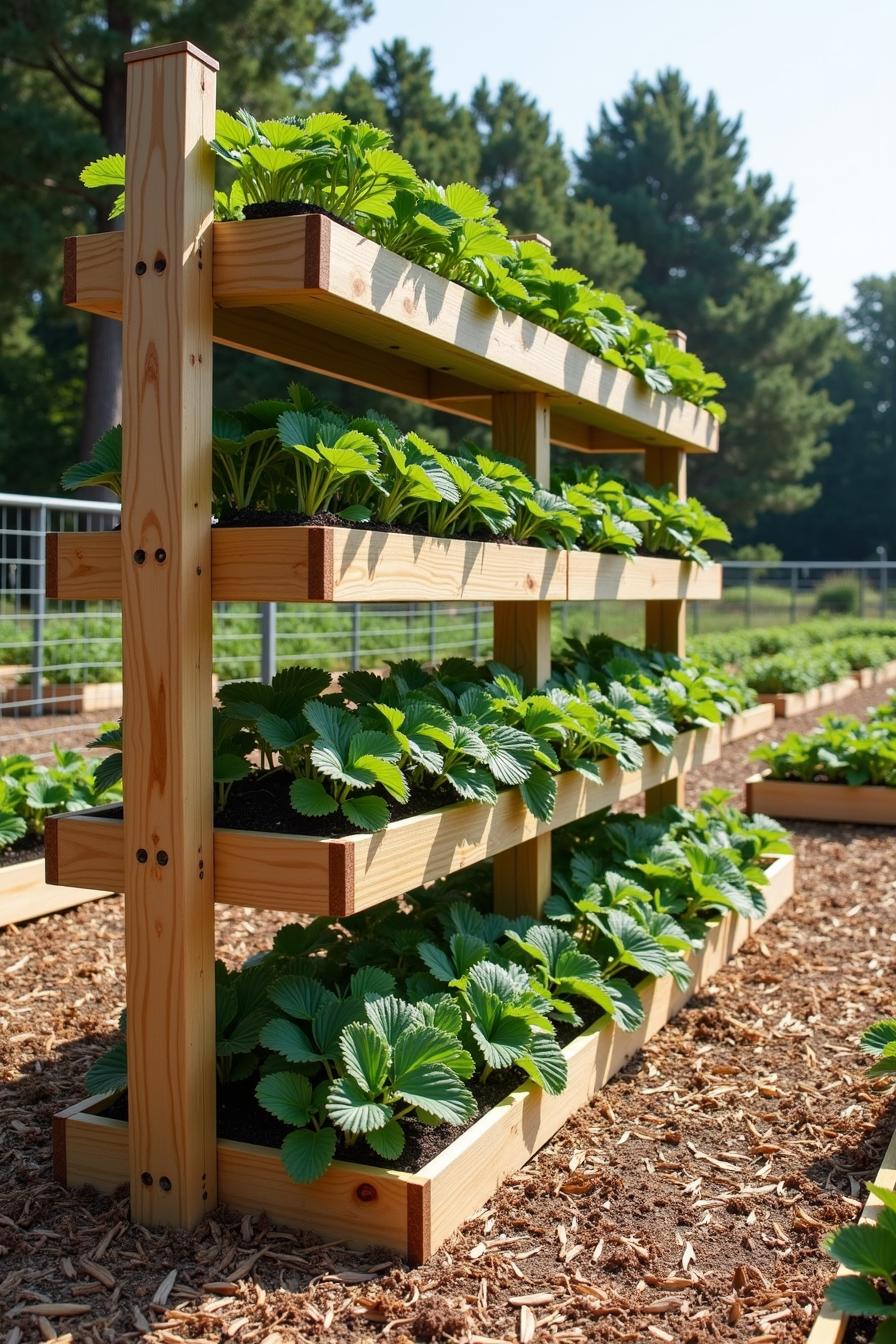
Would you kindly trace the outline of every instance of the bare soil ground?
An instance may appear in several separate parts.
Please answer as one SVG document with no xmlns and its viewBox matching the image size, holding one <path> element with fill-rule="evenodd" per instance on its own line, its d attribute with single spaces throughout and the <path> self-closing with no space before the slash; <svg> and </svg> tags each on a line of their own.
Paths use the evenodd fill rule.
<svg viewBox="0 0 896 1344">
<path fill-rule="evenodd" d="M 126 1190 L 114 1199 L 61 1189 L 52 1178 L 50 1135 L 52 1112 L 82 1094 L 82 1073 L 109 1040 L 123 999 L 122 901 L 113 898 L 0 934 L 0 1303 L 8 1344 L 43 1339 L 109 1342 L 151 1336 L 163 1342 L 234 1339 L 241 1344 L 297 1344 L 308 1340 L 487 1341 L 795 1341 L 806 1337 L 832 1266 L 818 1245 L 826 1229 L 854 1216 L 896 1121 L 896 1106 L 880 1085 L 868 1085 L 856 1036 L 876 1016 L 891 1012 L 896 948 L 896 838 L 884 828 L 798 824 L 794 834 L 799 866 L 797 896 L 667 1028 L 421 1270 L 409 1270 L 384 1252 L 354 1253 L 221 1210 L 190 1234 L 147 1230 L 128 1223 Z M 266 943 L 281 917 L 228 910 L 219 919 L 220 954 L 234 962 Z M 692 780 L 692 794 L 713 783 L 738 788 L 749 771 L 750 738 Z M 836 707 L 849 713 L 884 698 L 877 687 Z M 775 732 L 809 726 L 815 715 L 775 726 Z"/>
</svg>

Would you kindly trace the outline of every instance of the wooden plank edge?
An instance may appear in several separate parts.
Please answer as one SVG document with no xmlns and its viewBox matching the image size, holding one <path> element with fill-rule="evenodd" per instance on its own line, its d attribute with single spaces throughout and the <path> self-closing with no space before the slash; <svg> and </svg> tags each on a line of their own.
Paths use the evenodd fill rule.
<svg viewBox="0 0 896 1344">
<path fill-rule="evenodd" d="M 724 746 L 760 732 L 772 726 L 775 719 L 775 712 L 773 704 L 757 704 L 725 720 L 721 726 L 721 741 Z"/>
<path fill-rule="evenodd" d="M 294 251 L 302 254 L 302 280 L 285 289 L 276 275 L 267 275 L 263 294 L 242 290 L 236 297 L 228 277 L 240 272 L 240 255 L 231 242 L 232 230 L 285 224 L 283 219 L 216 223 L 214 229 L 216 244 L 228 229 L 227 242 L 217 248 L 215 272 L 227 293 L 216 295 L 215 340 L 259 355 L 303 367 L 473 419 L 487 418 L 487 402 L 494 390 L 542 390 L 556 401 L 554 442 L 581 451 L 619 451 L 617 437 L 633 451 L 642 451 L 646 439 L 691 453 L 718 453 L 719 426 L 709 412 L 672 394 L 653 393 L 627 370 L 605 365 L 606 376 L 626 381 L 647 399 L 662 398 L 660 424 L 638 419 L 522 371 L 464 349 L 463 354 L 487 370 L 494 367 L 505 381 L 497 387 L 468 378 L 447 378 L 438 371 L 445 354 L 453 345 L 432 336 L 432 365 L 398 355 L 395 362 L 423 369 L 433 387 L 414 391 L 404 385 L 386 385 L 382 377 L 366 378 L 362 359 L 337 359 L 330 368 L 310 351 L 292 349 L 283 336 L 281 313 L 300 300 L 308 316 L 314 304 L 324 303 L 350 311 L 366 305 L 330 291 L 330 242 L 335 232 L 348 234 L 348 227 L 315 214 L 288 220 L 296 235 Z M 64 302 L 85 311 L 120 319 L 124 248 L 117 232 L 75 235 L 64 241 Z M 533 343 L 557 341 L 556 364 L 562 368 L 570 354 L 581 360 L 600 360 L 547 329 L 500 309 L 506 321 L 520 323 L 517 337 L 506 340 L 507 349 L 531 350 Z M 690 432 L 672 433 L 662 424 L 678 408 L 687 408 L 693 424 Z M 412 322 L 402 322 L 365 308 L 388 331 L 420 337 Z M 431 272 L 397 257 L 403 269 L 419 274 L 419 284 L 456 286 Z M 383 351 L 377 346 L 354 340 L 350 343 L 380 361 Z M 268 316 L 279 330 L 267 341 L 261 331 Z M 494 309 L 482 300 L 482 324 L 494 322 Z M 323 340 L 340 343 L 340 332 L 321 327 Z M 607 424 L 592 424 L 588 414 L 603 410 Z M 80 284 L 79 270 L 90 268 L 91 284 Z M 251 316 L 245 333 L 240 332 L 240 313 Z M 261 240 L 256 236 L 250 247 L 258 250 Z M 461 301 L 477 298 L 465 293 Z"/>
<path fill-rule="evenodd" d="M 45 873 L 45 859 L 39 858 L 19 864 L 13 864 L 0 869 L 0 928 L 26 922 L 97 900 L 108 898 L 115 893 L 87 888 L 75 888 L 48 882 Z"/>
<path fill-rule="evenodd" d="M 406 1197 L 406 1227 L 399 1237 L 373 1236 L 368 1244 L 384 1244 L 406 1256 L 414 1264 L 427 1260 L 451 1231 L 441 1231 L 437 1239 L 433 1236 L 434 1179 L 448 1167 L 463 1164 L 465 1155 L 494 1125 L 513 1124 L 526 1106 L 538 1106 L 540 1090 L 532 1081 L 511 1093 L 416 1174 L 343 1162 L 332 1164 L 337 1177 L 382 1186 L 401 1183 Z M 53 1120 L 54 1171 L 58 1181 L 73 1186 L 84 1183 L 85 1168 L 78 1167 L 77 1151 L 103 1141 L 105 1165 L 101 1191 L 110 1193 L 127 1180 L 127 1123 L 106 1118 L 102 1113 L 111 1098 L 93 1096 L 58 1113 Z M 710 935 L 717 962 L 710 974 L 724 965 L 754 931 L 783 906 L 793 891 L 794 857 L 784 855 L 769 866 L 768 912 L 759 920 L 748 920 L 731 912 L 713 926 Z M 270 1163 L 270 1178 L 295 1194 L 297 1209 L 306 1208 L 314 1201 L 313 1187 L 297 1186 L 285 1175 L 278 1150 L 218 1139 L 219 1182 L 223 1193 L 238 1210 L 241 1190 L 253 1210 L 258 1204 L 258 1195 L 237 1172 L 239 1154 L 249 1150 L 256 1162 Z M 584 1050 L 598 1054 L 604 1044 L 605 1019 L 597 1021 L 563 1049 L 568 1058 Z M 452 1230 L 491 1197 L 503 1179 L 503 1174 L 486 1191 L 480 1184 L 464 1190 L 464 1208 L 452 1214 Z M 693 959 L 696 973 L 683 1001 L 677 993 L 672 997 L 673 1010 L 649 1032 L 652 1037 L 704 982 L 700 969 L 707 961 L 709 942 Z M 613 1073 L 644 1044 L 640 1032 L 618 1033 L 619 1040 L 628 1039 Z M 581 1104 L 573 1100 L 550 1133 L 539 1135 L 536 1152 Z M 661 981 L 643 981 L 640 991 L 645 998 L 658 984 L 668 988 L 668 976 Z M 345 1217 L 346 1241 L 353 1238 L 352 1219 Z M 300 1212 L 288 1225 L 301 1226 Z"/>
<path fill-rule="evenodd" d="M 807 1339 L 807 1344 L 840 1344 L 852 1317 L 838 1311 L 824 1298 Z M 892 1191 L 896 1190 L 896 1131 L 890 1140 L 880 1167 L 873 1183 Z M 857 1220 L 858 1224 L 875 1224 L 884 1205 L 878 1196 L 870 1193 Z M 843 1266 L 839 1266 L 833 1278 L 840 1278 L 854 1273 Z"/>
<path fill-rule="evenodd" d="M 333 839 L 217 829 L 215 833 L 216 903 L 317 915 L 344 916 L 404 893 L 414 886 L 463 869 L 609 805 L 631 798 L 663 781 L 718 759 L 721 749 L 720 731 L 717 727 L 692 730 L 680 735 L 670 756 L 648 752 L 644 770 L 626 773 L 608 761 L 608 781 L 585 792 L 582 807 L 557 811 L 551 822 L 537 822 L 523 809 L 518 819 L 502 825 L 503 815 L 522 808 L 517 790 L 502 791 L 497 806 L 459 801 L 436 811 L 394 822 L 383 832 Z M 117 804 L 47 819 L 47 882 L 75 887 L 120 889 L 124 881 L 123 822 L 107 815 Z M 390 841 L 401 849 L 408 831 L 428 828 L 438 818 L 438 829 L 456 827 L 459 841 L 483 820 L 490 823 L 485 841 L 454 849 L 445 869 L 403 876 L 399 865 L 387 877 L 368 877 L 372 854 L 379 851 L 379 869 L 389 868 L 380 851 Z M 298 876 L 285 895 L 272 894 L 272 878 L 264 874 L 265 850 L 272 846 L 292 846 L 288 871 Z M 582 780 L 575 771 L 565 771 L 557 784 L 566 779 L 571 791 Z M 307 874 L 325 871 L 326 877 L 316 887 Z M 84 850 L 93 849 L 97 868 L 92 868 Z M 519 835 L 524 822 L 527 834 Z M 250 863 L 242 851 L 250 851 Z"/>
</svg>

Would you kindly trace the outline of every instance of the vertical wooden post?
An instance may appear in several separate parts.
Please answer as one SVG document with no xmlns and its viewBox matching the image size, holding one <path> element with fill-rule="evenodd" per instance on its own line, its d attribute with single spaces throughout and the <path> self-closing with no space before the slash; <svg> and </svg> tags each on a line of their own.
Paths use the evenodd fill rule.
<svg viewBox="0 0 896 1344">
<path fill-rule="evenodd" d="M 686 652 L 686 604 L 684 600 L 672 600 L 645 603 L 645 636 L 647 646 L 682 655 Z M 687 493 L 687 454 L 670 447 L 652 447 L 645 450 L 644 471 L 646 483 L 657 486 L 671 485 L 680 498 L 685 498 Z M 684 799 L 684 779 L 680 776 L 645 792 L 645 810 L 650 812 L 671 804 L 682 806 Z M 686 349 L 686 335 L 679 331 L 668 331 L 669 339 L 680 349 Z"/>
<path fill-rule="evenodd" d="M 214 134 L 217 63 L 186 42 L 128 54 L 123 322 L 123 603 L 125 908 L 127 976 L 130 1181 L 132 1218 L 145 1224 L 193 1225 L 216 1201 L 214 925 L 212 854 L 211 687 L 211 571 L 212 235 L 214 168 L 207 142 Z"/>
<path fill-rule="evenodd" d="M 492 441 L 495 452 L 516 457 L 536 479 L 547 486 L 550 478 L 550 411 L 547 397 L 539 393 L 494 393 L 492 400 Z M 551 604 L 547 602 L 494 602 L 494 657 L 523 676 L 529 689 L 534 689 L 551 675 Z M 550 892 L 551 870 L 551 840 L 549 834 L 524 843 L 497 856 L 494 861 L 494 910 L 510 916 L 521 914 L 539 915 Z"/>
</svg>

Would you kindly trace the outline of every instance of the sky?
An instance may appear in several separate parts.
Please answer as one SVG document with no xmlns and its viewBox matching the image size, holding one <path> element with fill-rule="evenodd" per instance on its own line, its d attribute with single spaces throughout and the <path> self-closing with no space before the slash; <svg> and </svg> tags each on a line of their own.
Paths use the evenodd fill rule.
<svg viewBox="0 0 896 1344">
<path fill-rule="evenodd" d="M 433 50 L 437 91 L 466 97 L 484 75 L 492 86 L 507 78 L 518 83 L 549 112 L 568 149 L 581 150 L 601 104 L 618 99 L 634 76 L 650 77 L 666 66 L 680 68 L 698 97 L 715 89 L 726 117 L 742 112 L 751 169 L 772 173 L 779 193 L 792 188 L 796 203 L 791 232 L 798 249 L 796 269 L 809 278 L 812 305 L 835 313 L 851 302 L 854 282 L 864 275 L 896 271 L 896 157 L 893 146 L 893 106 L 890 91 L 896 59 L 896 0 L 642 0 L 611 4 L 593 0 L 377 0 L 375 17 L 352 32 L 343 48 L 342 75 L 354 66 L 368 74 L 371 49 L 397 36 Z"/>
</svg>

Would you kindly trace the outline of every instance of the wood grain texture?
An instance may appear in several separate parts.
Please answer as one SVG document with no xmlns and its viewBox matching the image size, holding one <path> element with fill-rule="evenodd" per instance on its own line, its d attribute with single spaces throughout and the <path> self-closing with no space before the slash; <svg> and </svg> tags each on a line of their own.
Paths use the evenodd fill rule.
<svg viewBox="0 0 896 1344">
<path fill-rule="evenodd" d="M 164 55 L 145 52 L 129 66 L 127 108 L 127 208 L 124 233 L 123 338 L 123 489 L 122 536 L 124 713 L 129 741 L 124 763 L 124 878 L 126 925 L 131 1213 L 139 1223 L 191 1226 L 215 1205 L 214 917 L 212 856 L 211 687 L 211 586 L 212 220 L 214 169 L 208 141 L 214 134 L 215 76 L 205 59 L 179 47 Z"/>
<path fill-rule="evenodd" d="M 775 693 L 761 693 L 758 698 L 761 704 L 773 704 L 776 718 L 788 718 L 797 717 L 842 700 L 855 693 L 856 687 L 855 674 L 851 674 L 839 681 L 825 684 L 803 692 Z"/>
<path fill-rule="evenodd" d="M 543 601 L 584 600 L 651 601 L 682 597 L 711 601 L 721 596 L 721 566 L 702 569 L 692 563 L 647 555 L 628 560 L 618 555 L 556 551 L 497 542 L 480 542 L 338 528 L 308 527 L 259 527 L 212 529 L 212 595 L 214 600 L 299 602 L 304 601 Z M 121 533 L 50 533 L 47 539 L 47 596 L 56 600 L 115 600 L 121 598 Z"/>
<path fill-rule="evenodd" d="M 551 602 L 528 603 L 502 600 L 493 603 L 493 658 L 519 674 L 528 688 L 543 686 L 551 676 Z M 542 393 L 500 393 L 493 395 L 492 424 L 492 447 L 497 454 L 517 459 L 535 480 L 546 487 L 550 482 L 550 406 Z M 495 856 L 493 871 L 493 909 L 511 918 L 524 914 L 539 916 L 549 895 L 551 883 L 551 834 L 544 834 L 517 846 L 507 847 Z"/>
<path fill-rule="evenodd" d="M 810 783 L 774 779 L 765 774 L 756 774 L 746 781 L 747 811 L 785 818 L 876 825 L 896 825 L 896 789 L 882 786 L 849 786 L 844 784 Z"/>
<path fill-rule="evenodd" d="M 494 391 L 543 391 L 552 397 L 554 441 L 580 450 L 619 451 L 604 435 L 617 436 L 635 451 L 650 443 L 675 445 L 694 452 L 717 452 L 719 426 L 707 412 L 679 399 L 651 392 L 642 381 L 592 356 L 545 329 L 493 307 L 464 288 L 409 263 L 339 224 L 324 220 L 315 246 L 328 249 L 325 285 L 305 283 L 309 270 L 309 231 L 318 225 L 313 216 L 216 224 L 216 339 L 241 348 L 476 419 L 483 419 L 483 397 Z M 115 316 L 114 297 L 121 270 L 112 250 L 102 252 L 93 235 L 75 238 L 69 265 L 74 306 Z M 317 256 L 310 264 L 312 279 L 322 274 Z M 296 342 L 289 337 L 291 323 L 296 323 Z"/>
<path fill-rule="evenodd" d="M 824 1298 L 807 1339 L 807 1344 L 841 1344 L 852 1318 L 838 1311 Z M 892 1192 L 896 1189 L 896 1132 L 890 1140 L 879 1170 L 871 1183 Z M 878 1195 L 869 1194 L 857 1221 L 861 1224 L 875 1224 L 884 1205 Z M 835 1277 L 839 1278 L 854 1272 L 839 1265 Z M 862 1318 L 862 1324 L 870 1324 L 867 1318 Z"/>
<path fill-rule="evenodd" d="M 40 858 L 0 868 L 0 928 L 40 917 L 110 895 L 112 891 L 95 890 L 49 884 L 45 877 L 45 859 Z"/>
<path fill-rule="evenodd" d="M 558 1097 L 548 1097 L 532 1082 L 507 1097 L 415 1175 L 336 1161 L 321 1181 L 309 1186 L 296 1186 L 288 1179 L 276 1150 L 221 1140 L 218 1144 L 219 1187 L 223 1200 L 242 1212 L 266 1211 L 274 1220 L 355 1245 L 385 1245 L 417 1263 L 433 1254 L 450 1234 L 489 1199 L 507 1175 L 520 1168 L 583 1105 L 729 960 L 758 927 L 784 905 L 794 890 L 794 859 L 790 856 L 777 859 L 768 870 L 767 915 L 752 922 L 730 912 L 708 934 L 704 948 L 690 958 L 695 977 L 686 989 L 677 989 L 671 979 L 643 982 L 639 989 L 645 1012 L 644 1024 L 635 1032 L 623 1032 L 601 1019 L 563 1049 L 569 1066 L 569 1087 Z M 91 1098 L 57 1116 L 57 1160 L 70 1187 L 90 1183 L 109 1193 L 123 1180 L 127 1169 L 126 1123 L 103 1117 L 104 1098 Z"/>
<path fill-rule="evenodd" d="M 773 705 L 757 704 L 726 720 L 721 726 L 721 741 L 724 746 L 767 729 L 773 724 L 775 716 Z"/>
<path fill-rule="evenodd" d="M 221 903 L 300 913 L 342 915 L 371 906 L 537 838 L 588 813 L 633 798 L 646 789 L 719 758 L 720 730 L 712 727 L 681 735 L 667 758 L 648 747 L 641 772 L 624 772 L 609 760 L 602 763 L 600 784 L 571 771 L 558 776 L 557 802 L 551 823 L 540 822 L 528 812 L 515 788 L 500 792 L 496 805 L 460 803 L 393 823 L 382 832 L 336 840 L 217 829 L 214 834 L 215 899 Z M 78 887 L 119 889 L 124 868 L 123 827 L 100 809 L 50 819 L 53 868 L 48 867 L 47 881 Z"/>
<path fill-rule="evenodd" d="M 682 656 L 686 651 L 686 605 L 683 597 L 679 596 L 668 600 L 649 604 L 645 608 L 645 642 L 647 647 Z M 687 498 L 687 459 L 685 453 L 673 447 L 648 447 L 644 457 L 644 475 L 647 483 L 656 487 L 671 486 L 680 499 Z M 683 806 L 685 794 L 683 779 L 679 778 L 664 783 L 648 794 L 645 811 L 652 812 L 670 805 Z"/>
</svg>

